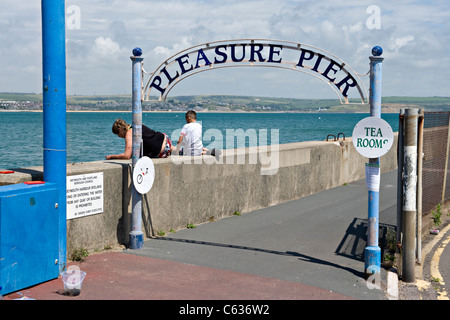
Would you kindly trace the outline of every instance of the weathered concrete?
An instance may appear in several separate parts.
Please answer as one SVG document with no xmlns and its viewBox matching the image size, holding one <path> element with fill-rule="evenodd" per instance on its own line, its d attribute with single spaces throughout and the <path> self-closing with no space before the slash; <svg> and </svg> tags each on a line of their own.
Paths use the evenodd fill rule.
<svg viewBox="0 0 450 320">
<path fill-rule="evenodd" d="M 363 178 L 366 159 L 359 155 L 353 146 L 351 138 L 335 142 L 328 141 L 291 143 L 272 147 L 268 154 L 264 148 L 248 148 L 225 150 L 221 156 L 183 157 L 173 156 L 167 159 L 153 159 L 155 170 L 155 178 L 152 190 L 143 196 L 143 226 L 144 236 L 151 237 L 162 231 L 166 232 L 183 228 L 188 224 L 197 224 L 229 216 L 236 212 L 246 212 L 299 198 Z M 68 164 L 67 169 L 67 176 L 89 173 L 103 172 L 104 182 L 104 213 L 68 220 L 67 245 L 69 251 L 79 247 L 91 250 L 100 250 L 107 246 L 122 244 L 127 245 L 131 223 L 131 160 L 115 160 Z M 16 183 L 32 180 L 42 180 L 42 166 L 22 169 L 16 169 L 14 174 L 0 175 L 0 185 Z M 397 168 L 397 134 L 393 147 L 381 160 L 381 171 L 387 172 Z"/>
</svg>

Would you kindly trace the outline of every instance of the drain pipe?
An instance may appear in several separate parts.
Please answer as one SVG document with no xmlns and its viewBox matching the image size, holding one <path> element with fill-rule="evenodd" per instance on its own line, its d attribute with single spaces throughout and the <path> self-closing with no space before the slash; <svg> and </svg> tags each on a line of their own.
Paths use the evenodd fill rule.
<svg viewBox="0 0 450 320">
<path fill-rule="evenodd" d="M 402 221 L 403 203 L 403 178 L 404 156 L 404 133 L 405 113 L 405 109 L 400 109 L 399 116 L 398 146 L 397 153 L 398 151 L 398 158 L 397 165 L 398 163 L 397 176 L 397 214 L 396 237 L 396 243 L 397 241 L 396 249 L 396 253 L 400 253 L 400 251 L 403 235 Z"/>
<path fill-rule="evenodd" d="M 416 255 L 418 264 L 421 264 L 422 258 L 422 243 L 421 239 L 422 235 L 422 179 L 423 157 L 422 155 L 423 151 L 423 138 L 424 116 L 424 109 L 419 109 L 418 126 L 417 137 L 418 135 L 417 150 L 417 211 L 417 229 L 416 231 L 417 237 Z"/>
<path fill-rule="evenodd" d="M 41 0 L 42 22 L 43 96 L 43 155 L 44 181 L 55 183 L 59 190 L 59 198 L 58 207 L 60 216 L 58 225 L 59 255 L 58 263 L 60 272 L 64 270 L 66 263 L 66 174 L 66 81 L 65 38 L 65 0 Z"/>
</svg>

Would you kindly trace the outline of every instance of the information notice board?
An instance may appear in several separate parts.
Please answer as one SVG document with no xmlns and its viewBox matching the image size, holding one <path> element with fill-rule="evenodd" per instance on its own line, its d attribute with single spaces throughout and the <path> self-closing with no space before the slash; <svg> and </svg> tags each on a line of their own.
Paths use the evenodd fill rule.
<svg viewBox="0 0 450 320">
<path fill-rule="evenodd" d="M 104 197 L 103 172 L 93 173 L 79 175 L 67 176 L 67 220 L 71 219 L 102 213 L 103 209 Z"/>
</svg>

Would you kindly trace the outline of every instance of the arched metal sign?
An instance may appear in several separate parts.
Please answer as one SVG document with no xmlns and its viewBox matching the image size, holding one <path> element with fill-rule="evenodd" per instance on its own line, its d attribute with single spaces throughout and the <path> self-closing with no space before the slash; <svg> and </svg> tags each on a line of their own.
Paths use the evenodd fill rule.
<svg viewBox="0 0 450 320">
<path fill-rule="evenodd" d="M 318 48 L 304 44 L 286 41 L 261 39 L 241 39 L 211 42 L 188 48 L 172 56 L 158 66 L 154 72 L 148 73 L 143 70 L 143 74 L 150 75 L 149 79 L 145 81 L 142 97 L 143 101 L 150 101 L 150 93 L 156 93 L 159 97 L 158 101 L 164 101 L 172 88 L 181 81 L 197 73 L 223 68 L 240 67 L 272 67 L 286 69 L 305 73 L 313 76 L 327 83 L 334 91 L 342 104 L 349 104 L 349 94 L 355 92 L 357 97 L 361 98 L 361 104 L 367 104 L 367 91 L 358 74 L 351 69 L 345 62 L 328 52 Z"/>
</svg>

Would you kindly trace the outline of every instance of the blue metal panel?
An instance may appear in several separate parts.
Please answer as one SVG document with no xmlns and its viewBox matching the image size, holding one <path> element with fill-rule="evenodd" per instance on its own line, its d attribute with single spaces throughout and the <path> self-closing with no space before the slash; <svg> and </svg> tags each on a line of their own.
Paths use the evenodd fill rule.
<svg viewBox="0 0 450 320">
<path fill-rule="evenodd" d="M 3 295 L 59 277 L 58 259 L 59 250 L 58 239 L 59 234 L 58 230 L 59 210 L 58 205 L 59 191 L 55 184 L 47 183 L 46 184 L 29 186 L 24 184 L 0 187 L 0 284 Z"/>
</svg>

